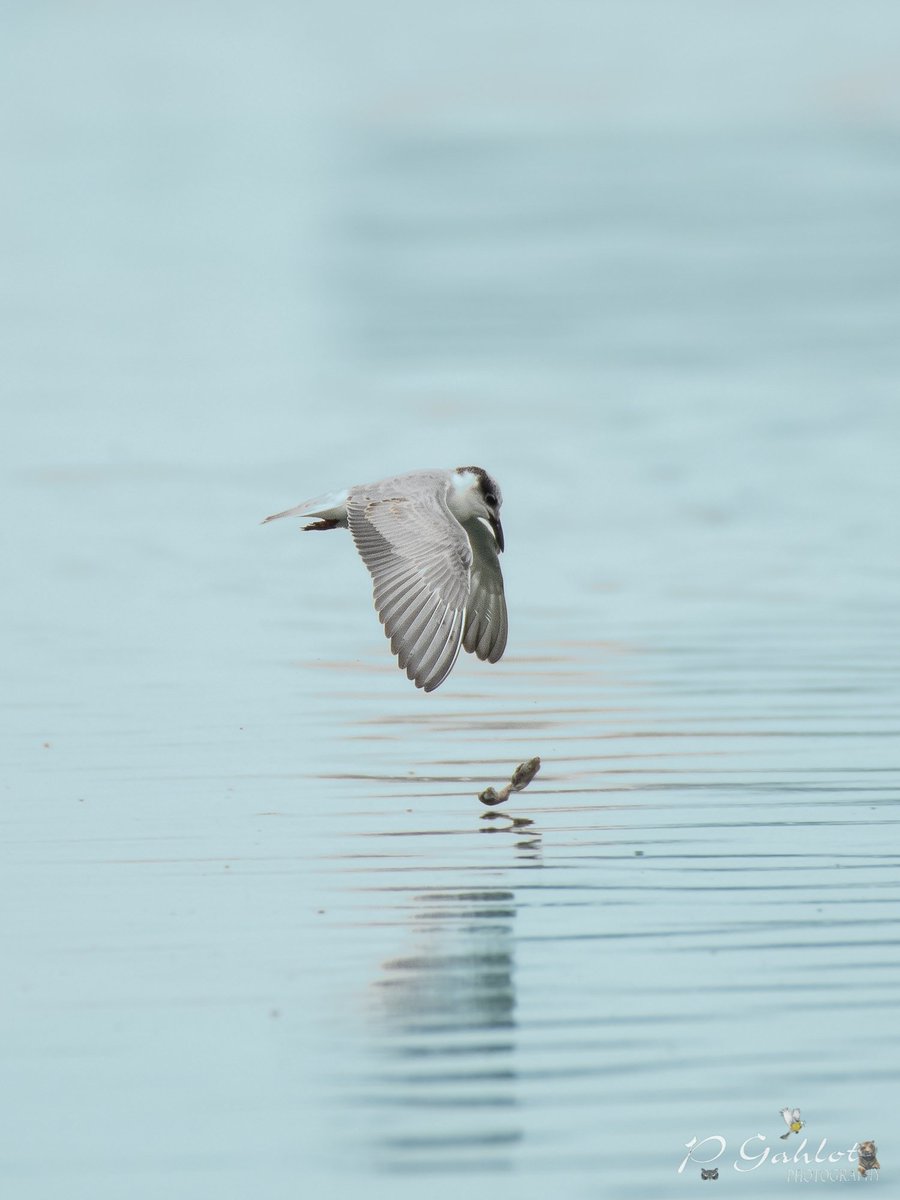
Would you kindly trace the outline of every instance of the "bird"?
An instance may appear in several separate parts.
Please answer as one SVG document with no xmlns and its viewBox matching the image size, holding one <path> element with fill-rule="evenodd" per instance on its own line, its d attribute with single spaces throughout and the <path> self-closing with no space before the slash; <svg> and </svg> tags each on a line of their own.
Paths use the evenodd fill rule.
<svg viewBox="0 0 900 1200">
<path fill-rule="evenodd" d="M 788 1125 L 788 1131 L 784 1134 L 780 1136 L 780 1140 L 784 1140 L 788 1138 L 792 1132 L 797 1134 L 802 1129 L 805 1123 L 800 1118 L 800 1110 L 786 1107 L 780 1110 L 784 1122 Z"/>
<path fill-rule="evenodd" d="M 499 557 L 505 546 L 499 511 L 503 500 L 497 482 L 481 467 L 467 466 L 453 469 L 420 470 L 322 495 L 265 518 L 263 524 L 283 518 L 311 518 L 302 530 L 315 532 L 348 527 L 360 556 L 372 576 L 375 607 L 398 663 L 416 687 L 430 693 L 442 684 L 453 668 L 461 648 L 493 664 L 501 658 L 507 645 L 508 616 Z"/>
</svg>

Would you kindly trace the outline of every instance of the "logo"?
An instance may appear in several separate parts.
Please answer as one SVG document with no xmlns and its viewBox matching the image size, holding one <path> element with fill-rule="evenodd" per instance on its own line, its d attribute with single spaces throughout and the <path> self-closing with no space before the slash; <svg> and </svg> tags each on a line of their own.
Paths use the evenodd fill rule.
<svg viewBox="0 0 900 1200">
<path fill-rule="evenodd" d="M 788 1131 L 781 1135 L 781 1140 L 787 1139 L 791 1133 L 798 1133 L 805 1124 L 800 1118 L 800 1109 L 790 1109 L 786 1107 L 781 1110 L 781 1114 L 785 1122 L 788 1126 Z"/>
<path fill-rule="evenodd" d="M 855 1141 L 846 1148 L 831 1148 L 826 1137 L 821 1137 L 814 1151 L 807 1136 L 803 1135 L 793 1151 L 789 1149 L 778 1150 L 764 1133 L 756 1133 L 744 1139 L 731 1154 L 731 1167 L 739 1173 L 748 1173 L 769 1166 L 785 1166 L 789 1182 L 877 1180 L 880 1172 L 877 1147 L 873 1140 Z M 676 1173 L 682 1175 L 689 1163 L 699 1167 L 701 1180 L 718 1180 L 720 1166 L 727 1164 L 728 1143 L 726 1137 L 719 1133 L 700 1138 L 695 1136 L 683 1144 L 687 1152 L 677 1165 Z M 808 1124 L 801 1117 L 799 1108 L 785 1108 L 779 1112 L 788 1129 L 786 1133 L 778 1135 L 779 1140 L 786 1140 L 792 1134 L 800 1135 Z"/>
<path fill-rule="evenodd" d="M 877 1159 L 877 1147 L 874 1141 L 869 1140 L 858 1143 L 858 1171 L 861 1176 L 865 1178 L 869 1170 L 875 1170 L 876 1172 L 880 1169 L 880 1165 Z"/>
</svg>

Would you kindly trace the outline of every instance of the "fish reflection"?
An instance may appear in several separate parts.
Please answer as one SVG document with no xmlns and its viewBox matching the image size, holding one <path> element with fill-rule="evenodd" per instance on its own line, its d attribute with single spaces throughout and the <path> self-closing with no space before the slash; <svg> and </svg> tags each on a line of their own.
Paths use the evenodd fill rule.
<svg viewBox="0 0 900 1200">
<path fill-rule="evenodd" d="M 516 1113 L 516 1001 L 514 948 L 515 892 L 507 890 L 435 890 L 417 893 L 412 899 L 415 948 L 407 955 L 384 961 L 377 981 L 380 1052 L 384 1066 L 375 1077 L 381 1128 L 377 1148 L 384 1171 L 450 1172 L 510 1168 L 513 1148 L 523 1139 Z"/>
<path fill-rule="evenodd" d="M 484 833 L 503 833 L 520 835 L 515 843 L 515 847 L 521 857 L 540 861 L 542 842 L 541 833 L 531 818 L 515 816 L 508 812 L 489 811 L 481 815 L 485 823 L 480 830 Z"/>
</svg>

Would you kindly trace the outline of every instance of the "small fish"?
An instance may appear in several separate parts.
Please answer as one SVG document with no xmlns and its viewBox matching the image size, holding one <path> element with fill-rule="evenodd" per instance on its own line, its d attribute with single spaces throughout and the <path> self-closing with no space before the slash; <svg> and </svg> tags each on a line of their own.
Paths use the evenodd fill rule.
<svg viewBox="0 0 900 1200">
<path fill-rule="evenodd" d="M 541 761 L 539 757 L 535 757 L 518 765 L 513 774 L 509 783 L 498 791 L 491 787 L 486 788 L 479 794 L 479 798 L 484 805 L 494 806 L 506 801 L 511 793 L 523 790 L 534 778 L 540 769 Z"/>
</svg>

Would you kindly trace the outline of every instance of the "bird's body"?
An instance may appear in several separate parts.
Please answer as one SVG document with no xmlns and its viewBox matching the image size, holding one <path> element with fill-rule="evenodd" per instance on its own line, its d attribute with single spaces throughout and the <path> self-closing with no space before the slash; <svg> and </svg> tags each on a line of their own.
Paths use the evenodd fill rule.
<svg viewBox="0 0 900 1200">
<path fill-rule="evenodd" d="M 498 513 L 502 500 L 497 483 L 480 467 L 465 467 L 454 470 L 417 471 L 327 494 L 267 518 L 266 522 L 287 516 L 312 519 L 304 530 L 326 530 L 348 526 L 362 559 L 373 577 L 375 606 L 400 666 L 417 686 L 431 692 L 447 678 L 461 648 L 493 663 L 500 659 L 507 643 L 508 619 L 498 554 L 505 547 Z"/>
</svg>

